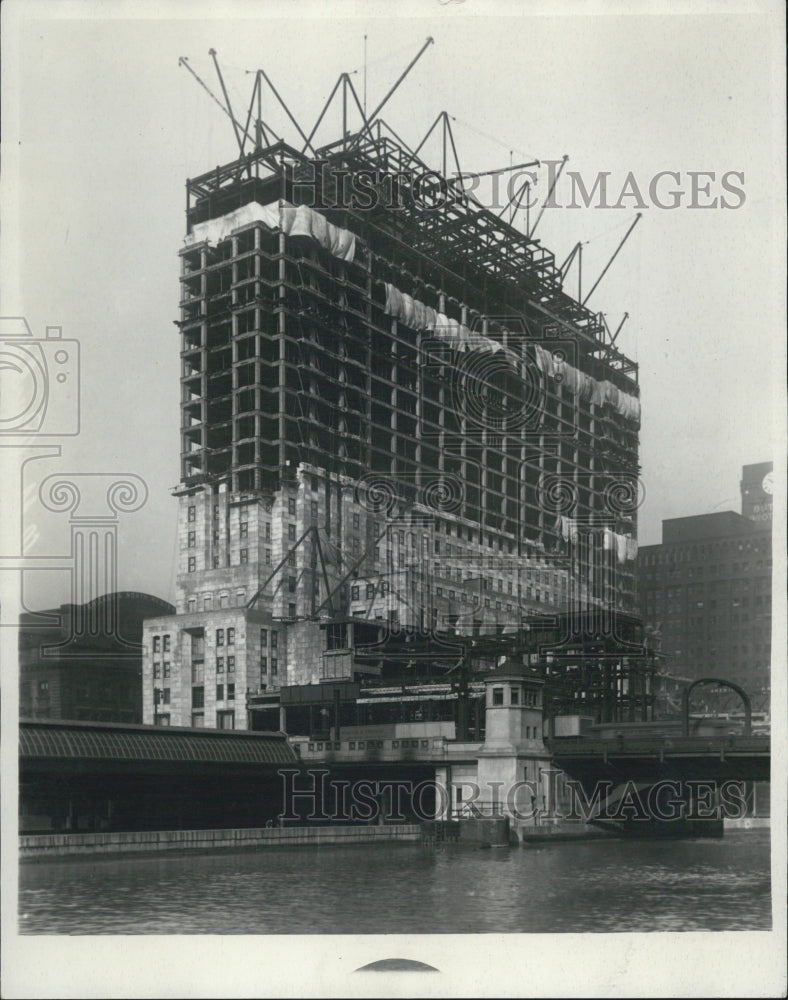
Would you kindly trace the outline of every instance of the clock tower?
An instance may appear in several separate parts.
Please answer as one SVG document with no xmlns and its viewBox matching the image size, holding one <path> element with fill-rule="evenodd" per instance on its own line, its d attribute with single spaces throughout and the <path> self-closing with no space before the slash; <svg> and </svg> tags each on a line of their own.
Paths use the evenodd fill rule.
<svg viewBox="0 0 788 1000">
<path fill-rule="evenodd" d="M 742 515 L 764 527 L 771 526 L 772 518 L 773 462 L 765 462 L 756 464 L 743 466 L 741 483 Z"/>
</svg>

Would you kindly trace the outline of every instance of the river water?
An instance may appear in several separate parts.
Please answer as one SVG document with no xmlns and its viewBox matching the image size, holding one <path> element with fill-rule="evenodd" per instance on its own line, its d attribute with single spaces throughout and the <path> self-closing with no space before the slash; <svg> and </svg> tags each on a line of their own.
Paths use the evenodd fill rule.
<svg viewBox="0 0 788 1000">
<path fill-rule="evenodd" d="M 723 839 L 672 841 L 604 840 L 485 850 L 462 845 L 391 844 L 354 847 L 287 848 L 61 860 L 20 865 L 20 932 L 55 934 L 308 934 L 644 931 L 715 930 L 767 930 L 771 928 L 769 830 L 728 831 Z"/>
</svg>

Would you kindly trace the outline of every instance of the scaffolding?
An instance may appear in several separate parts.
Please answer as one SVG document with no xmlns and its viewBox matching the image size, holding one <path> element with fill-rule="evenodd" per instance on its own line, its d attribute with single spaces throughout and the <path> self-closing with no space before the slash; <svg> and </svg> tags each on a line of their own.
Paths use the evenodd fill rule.
<svg viewBox="0 0 788 1000">
<path fill-rule="evenodd" d="M 516 422 L 511 432 L 483 417 L 470 421 L 446 386 L 446 364 L 463 360 L 386 313 L 387 284 L 507 348 L 529 364 L 525 378 L 515 370 L 507 380 L 514 392 L 527 390 L 533 344 L 561 345 L 581 372 L 637 397 L 637 367 L 608 342 L 606 323 L 563 292 L 553 255 L 486 210 L 465 204 L 459 197 L 420 208 L 402 192 L 405 171 L 427 167 L 387 137 L 364 139 L 351 150 L 340 149 L 326 169 L 327 149 L 312 161 L 280 142 L 188 183 L 188 229 L 250 203 L 304 205 L 307 193 L 328 221 L 355 235 L 354 260 L 342 260 L 306 236 L 288 236 L 259 222 L 248 223 L 214 246 L 205 240 L 182 250 L 183 422 L 182 472 L 184 484 L 227 480 L 233 490 L 274 490 L 302 461 L 357 480 L 370 471 L 390 477 L 411 501 L 425 477 L 439 471 L 462 480 L 466 493 L 463 514 L 483 527 L 520 538 L 524 533 L 554 542 L 554 522 L 539 500 L 539 479 L 575 467 L 593 499 L 579 506 L 580 513 L 610 513 L 601 501 L 612 477 L 637 476 L 637 424 L 610 407 L 593 406 L 554 379 L 541 385 L 537 419 L 525 437 Z M 368 212 L 335 205 L 338 192 L 325 181 L 375 171 L 381 199 L 399 177 L 398 201 L 405 210 L 381 205 Z M 505 395 L 507 385 L 492 386 Z"/>
<path fill-rule="evenodd" d="M 361 631 L 360 620 L 388 630 L 380 663 L 430 660 L 436 673 L 458 671 L 464 685 L 473 672 L 471 646 L 492 631 L 514 650 L 533 622 L 557 610 L 540 604 L 540 583 L 553 605 L 633 610 L 639 431 L 638 367 L 615 345 L 622 325 L 612 332 L 603 313 L 593 312 L 564 286 L 580 246 L 561 265 L 533 234 L 537 224 L 516 228 L 523 187 L 498 215 L 466 191 L 449 115 L 442 111 L 420 143 L 411 148 L 378 114 L 395 88 L 367 118 L 348 75 L 342 74 L 309 134 L 297 122 L 265 73 L 258 70 L 245 122 L 235 118 L 217 63 L 224 104 L 201 82 L 232 121 L 238 157 L 186 182 L 186 239 L 181 255 L 181 494 L 185 503 L 226 492 L 234 503 L 266 508 L 300 495 L 308 478 L 324 485 L 299 502 L 296 535 L 280 539 L 271 564 L 257 550 L 246 605 L 264 604 L 277 615 Z M 615 678 L 574 685 L 605 706 L 625 679 L 631 699 L 615 694 L 622 711 L 651 711 L 652 695 L 635 677 L 637 658 Z M 264 82 L 281 104 L 304 144 L 300 149 L 277 136 L 260 112 Z M 340 139 L 316 147 L 312 142 L 332 103 L 342 104 Z M 441 169 L 431 170 L 422 152 L 430 135 L 441 139 Z M 375 672 L 376 652 L 356 649 L 351 670 Z M 460 656 L 434 647 L 434 636 L 463 637 Z M 349 522 L 366 517 L 359 551 L 353 551 Z M 347 128 L 351 108 L 362 121 L 356 132 Z M 399 644 L 426 633 L 428 638 L 400 652 Z M 380 596 L 387 597 L 388 618 L 381 621 Z"/>
</svg>

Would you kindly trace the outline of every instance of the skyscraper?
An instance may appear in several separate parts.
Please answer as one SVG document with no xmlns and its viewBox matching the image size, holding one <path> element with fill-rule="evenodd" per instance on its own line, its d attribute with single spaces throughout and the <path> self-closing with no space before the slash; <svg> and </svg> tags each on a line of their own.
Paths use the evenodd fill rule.
<svg viewBox="0 0 788 1000">
<path fill-rule="evenodd" d="M 308 154 L 281 142 L 265 145 L 260 127 L 254 151 L 187 183 L 186 237 L 181 255 L 181 463 L 177 616 L 149 621 L 143 699 L 145 721 L 247 728 L 246 692 L 355 676 L 367 670 L 353 651 L 381 636 L 514 635 L 530 618 L 573 607 L 634 611 L 639 419 L 638 367 L 616 347 L 604 318 L 577 302 L 563 287 L 563 271 L 542 244 L 463 193 L 454 180 L 432 170 L 378 122 Z M 167 643 L 171 683 L 158 684 L 154 675 Z"/>
</svg>

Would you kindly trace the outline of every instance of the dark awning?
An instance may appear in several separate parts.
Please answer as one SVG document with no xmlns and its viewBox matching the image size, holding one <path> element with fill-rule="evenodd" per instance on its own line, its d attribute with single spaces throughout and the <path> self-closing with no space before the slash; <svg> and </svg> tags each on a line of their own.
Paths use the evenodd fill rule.
<svg viewBox="0 0 788 1000">
<path fill-rule="evenodd" d="M 298 761 L 284 734 L 233 732 L 92 723 L 19 721 L 19 748 L 20 760 L 44 759 L 87 759 L 111 761 L 141 761 L 246 764 L 286 764 Z"/>
</svg>

